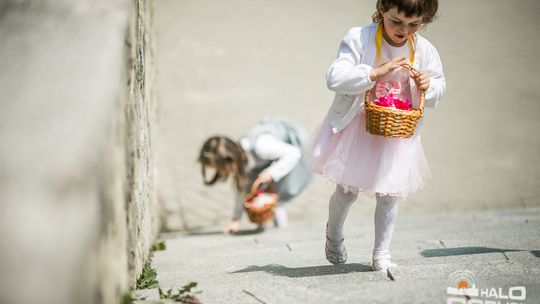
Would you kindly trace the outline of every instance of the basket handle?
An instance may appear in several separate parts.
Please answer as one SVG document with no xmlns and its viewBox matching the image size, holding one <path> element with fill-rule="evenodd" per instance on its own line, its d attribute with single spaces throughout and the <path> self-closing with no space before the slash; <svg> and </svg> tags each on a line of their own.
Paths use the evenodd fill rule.
<svg viewBox="0 0 540 304">
<path fill-rule="evenodd" d="M 251 187 L 251 192 L 249 193 L 255 194 L 261 185 L 263 185 L 263 184 L 260 180 L 256 179 L 253 183 Z M 264 190 L 265 189 L 269 187 L 269 184 L 266 184 L 266 186 L 264 186 Z"/>
<path fill-rule="evenodd" d="M 425 102 L 425 92 L 424 90 L 420 90 L 420 98 L 419 109 L 422 113 L 423 114 Z M 403 64 L 402 66 L 410 71 L 412 75 L 410 76 L 413 76 L 420 72 L 409 64 Z"/>
</svg>

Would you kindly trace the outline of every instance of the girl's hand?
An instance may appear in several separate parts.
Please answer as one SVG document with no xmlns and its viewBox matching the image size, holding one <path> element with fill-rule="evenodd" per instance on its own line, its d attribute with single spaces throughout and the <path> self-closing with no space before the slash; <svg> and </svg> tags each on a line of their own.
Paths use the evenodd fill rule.
<svg viewBox="0 0 540 304">
<path fill-rule="evenodd" d="M 417 73 L 412 76 L 412 77 L 416 84 L 418 88 L 419 88 L 424 91 L 425 91 L 429 88 L 430 82 L 430 78 L 428 73 L 424 71 L 418 71 Z"/>
<path fill-rule="evenodd" d="M 403 65 L 408 63 L 407 59 L 404 57 L 396 57 L 389 61 L 374 69 L 370 72 L 370 80 L 375 81 L 392 71 L 397 68 Z"/>
<path fill-rule="evenodd" d="M 223 233 L 226 234 L 237 232 L 239 231 L 240 220 L 233 220 L 224 228 Z"/>
<path fill-rule="evenodd" d="M 260 173 L 257 178 L 254 182 L 254 184 L 258 184 L 257 183 L 261 184 L 266 183 L 270 183 L 272 180 L 272 176 L 265 170 Z"/>
</svg>

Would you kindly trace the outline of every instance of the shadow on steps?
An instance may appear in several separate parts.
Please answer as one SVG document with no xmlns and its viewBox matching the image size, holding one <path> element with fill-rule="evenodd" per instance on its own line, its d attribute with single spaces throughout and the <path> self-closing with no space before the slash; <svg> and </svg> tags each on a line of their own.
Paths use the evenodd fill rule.
<svg viewBox="0 0 540 304">
<path fill-rule="evenodd" d="M 457 247 L 455 248 L 451 248 L 429 249 L 421 251 L 422 256 L 427 257 L 433 257 L 454 256 L 463 255 L 480 254 L 502 252 L 500 253 L 508 252 L 523 251 L 527 250 L 504 249 L 484 247 Z"/>
<path fill-rule="evenodd" d="M 233 273 L 255 272 L 262 271 L 275 275 L 280 276 L 293 277 L 291 278 L 318 276 L 342 274 L 358 272 L 372 272 L 371 266 L 355 263 L 350 264 L 317 266 L 307 267 L 300 267 L 296 268 L 288 267 L 277 264 L 271 264 L 263 266 L 250 266 L 240 270 L 232 272 Z"/>
</svg>

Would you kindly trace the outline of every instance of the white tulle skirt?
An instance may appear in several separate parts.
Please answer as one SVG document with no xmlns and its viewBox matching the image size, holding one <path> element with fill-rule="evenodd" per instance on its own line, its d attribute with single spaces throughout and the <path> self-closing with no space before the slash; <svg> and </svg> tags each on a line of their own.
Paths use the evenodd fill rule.
<svg viewBox="0 0 540 304">
<path fill-rule="evenodd" d="M 368 133 L 365 126 L 365 111 L 363 107 L 350 124 L 340 132 L 334 134 L 327 117 L 323 122 L 312 137 L 305 153 L 306 159 L 313 171 L 321 175 L 330 182 L 341 185 L 346 191 L 366 193 L 371 196 L 376 194 L 405 197 L 423 187 L 427 179 L 431 177 L 429 167 L 421 143 L 420 135 L 416 134 L 409 139 L 389 138 Z"/>
</svg>

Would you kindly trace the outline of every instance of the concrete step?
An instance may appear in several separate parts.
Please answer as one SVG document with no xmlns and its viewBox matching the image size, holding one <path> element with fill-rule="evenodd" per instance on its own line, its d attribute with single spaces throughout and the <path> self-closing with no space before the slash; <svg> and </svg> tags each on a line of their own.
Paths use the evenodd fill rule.
<svg viewBox="0 0 540 304">
<path fill-rule="evenodd" d="M 450 285 L 449 277 L 454 271 L 467 270 L 474 272 L 482 286 L 504 287 L 522 285 L 526 286 L 530 296 L 538 299 L 540 271 L 540 242 L 538 238 L 540 225 L 540 209 L 491 212 L 401 216 L 392 243 L 392 256 L 398 267 L 387 272 L 371 272 L 371 251 L 373 244 L 373 223 L 369 219 L 351 217 L 346 224 L 346 243 L 349 259 L 346 265 L 330 265 L 324 257 L 324 224 L 319 221 L 307 221 L 293 224 L 286 229 L 270 229 L 263 233 L 227 236 L 215 231 L 201 231 L 195 234 L 179 233 L 162 235 L 167 245 L 167 250 L 154 253 L 152 264 L 158 274 L 158 280 L 162 289 L 182 286 L 191 281 L 196 281 L 203 292 L 199 297 L 205 303 L 355 303 L 361 302 L 378 303 L 399 302 L 430 303 L 445 301 L 446 289 Z"/>
<path fill-rule="evenodd" d="M 382 272 L 372 272 L 368 264 L 352 262 L 344 265 L 333 266 L 321 261 L 293 261 L 271 264 L 250 265 L 240 269 L 233 267 L 210 267 L 205 270 L 200 267 L 185 267 L 176 271 L 158 271 L 160 284 L 165 288 L 182 285 L 196 277 L 203 292 L 200 296 L 204 303 L 251 303 L 253 297 L 265 303 L 282 303 L 286 302 L 309 303 L 356 303 L 360 301 L 369 301 L 369 303 L 390 303 L 400 298 L 415 302 L 427 301 L 440 302 L 444 298 L 446 289 L 449 285 L 448 276 L 456 270 L 469 270 L 477 274 L 478 282 L 484 286 L 502 287 L 515 286 L 508 282 L 514 281 L 517 286 L 525 275 L 530 280 L 525 284 L 530 295 L 538 298 L 535 293 L 540 285 L 539 267 L 531 268 L 530 264 L 517 261 L 508 261 L 500 253 L 486 253 L 457 259 L 453 257 L 439 257 L 427 259 L 428 263 L 403 263 L 397 259 L 399 267 L 390 270 L 390 276 Z M 538 259 L 530 254 L 529 261 L 539 263 L 531 258 Z"/>
</svg>

